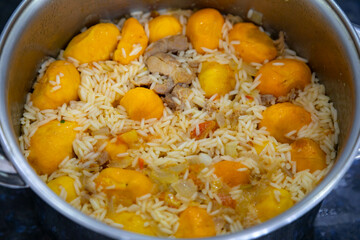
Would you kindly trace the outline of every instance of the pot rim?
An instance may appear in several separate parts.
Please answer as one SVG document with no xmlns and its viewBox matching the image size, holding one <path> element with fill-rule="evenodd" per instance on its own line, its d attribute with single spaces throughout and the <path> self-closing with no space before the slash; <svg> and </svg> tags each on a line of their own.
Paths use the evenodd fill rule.
<svg viewBox="0 0 360 240">
<path fill-rule="evenodd" d="M 10 123 L 7 118 L 10 111 L 7 106 L 5 87 L 3 87 L 0 91 L 0 140 L 5 152 L 21 176 L 28 184 L 32 190 L 48 204 L 62 214 L 71 220 L 91 230 L 112 238 L 123 239 L 160 239 L 160 238 L 136 234 L 112 227 L 93 218 L 85 214 L 74 208 L 51 191 L 30 166 L 25 159 L 18 146 L 18 141 Z M 239 232 L 226 235 L 213 237 L 212 239 L 248 239 L 261 237 L 282 227 L 296 220 L 318 204 L 326 197 L 344 175 L 351 165 L 359 147 L 360 121 L 355 121 L 360 118 L 360 114 L 359 107 L 355 107 L 354 122 L 346 144 L 340 157 L 326 177 L 309 194 L 294 206 L 285 212 L 270 220 Z M 16 10 L 8 21 L 0 37 L 0 85 L 5 86 L 6 81 L 6 60 L 12 54 L 4 47 L 11 44 L 11 40 L 16 37 L 13 30 L 19 29 L 21 24 L 17 24 L 24 17 L 31 17 L 31 9 L 36 9 L 41 5 L 39 1 L 23 1 Z M 328 14 L 332 14 L 340 20 L 337 27 L 345 29 L 348 36 L 341 36 L 348 41 L 354 51 L 351 60 L 351 68 L 353 69 L 355 90 L 360 91 L 360 71 L 355 68 L 359 63 L 360 53 L 360 42 L 350 22 L 340 8 L 334 1 L 328 0 L 318 0 L 314 2 L 320 9 Z M 360 102 L 360 94 L 355 94 L 355 102 Z"/>
</svg>

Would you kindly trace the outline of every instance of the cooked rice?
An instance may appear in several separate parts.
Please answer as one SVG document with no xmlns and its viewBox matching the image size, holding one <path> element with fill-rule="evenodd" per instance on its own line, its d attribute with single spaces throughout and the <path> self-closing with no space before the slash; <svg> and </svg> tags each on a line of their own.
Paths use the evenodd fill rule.
<svg viewBox="0 0 360 240">
<path fill-rule="evenodd" d="M 325 94 L 325 89 L 313 73 L 311 82 L 292 102 L 303 107 L 312 114 L 312 123 L 297 132 L 288 133 L 294 140 L 305 137 L 312 139 L 318 143 L 327 156 L 328 168 L 312 173 L 306 171 L 296 172 L 296 164 L 291 161 L 291 145 L 279 143 L 263 129 L 256 129 L 262 117 L 262 112 L 267 108 L 261 105 L 260 93 L 256 90 L 261 74 L 254 81 L 249 67 L 258 69 L 263 65 L 257 63 L 245 64 L 235 55 L 233 45 L 241 43 L 237 41 L 229 42 L 227 34 L 235 22 L 242 21 L 228 14 L 222 30 L 223 38 L 220 42 L 221 51 L 203 48 L 205 54 L 198 54 L 194 49 L 179 52 L 176 57 L 180 63 L 200 62 L 197 72 L 201 71 L 203 61 L 215 61 L 222 64 L 232 64 L 237 71 L 235 89 L 216 101 L 217 95 L 207 100 L 197 78 L 190 87 L 191 92 L 181 112 L 166 107 L 162 118 L 137 121 L 130 120 L 124 108 L 119 105 L 114 107 L 112 103 L 119 100 L 126 92 L 135 87 L 136 79 L 149 73 L 142 57 L 133 61 L 128 65 L 122 65 L 114 61 L 102 61 L 93 63 L 94 68 L 88 64 L 80 64 L 76 59 L 68 58 L 77 68 L 81 75 L 79 94 L 80 101 L 73 101 L 56 109 L 41 111 L 32 105 L 29 92 L 21 121 L 23 134 L 18 141 L 26 158 L 29 154 L 30 139 L 38 127 L 54 119 L 78 122 L 77 135 L 72 145 L 77 158 L 65 158 L 57 170 L 50 175 L 40 175 L 44 183 L 66 174 L 74 179 L 76 192 L 79 197 L 71 202 L 74 207 L 87 214 L 114 227 L 124 227 L 105 217 L 110 201 L 105 194 L 95 187 L 94 179 L 98 176 L 99 171 L 97 159 L 106 146 L 105 142 L 99 148 L 94 147 L 103 139 L 110 139 L 114 142 L 118 134 L 134 129 L 141 137 L 161 136 L 147 141 L 140 140 L 142 145 L 137 149 L 131 149 L 118 157 L 130 156 L 133 160 L 131 166 L 140 172 L 139 157 L 145 160 L 148 170 L 161 169 L 171 165 L 187 164 L 193 161 L 199 161 L 207 166 L 198 175 L 205 186 L 199 190 L 188 199 L 178 194 L 175 196 L 182 202 L 178 208 L 170 207 L 155 194 L 148 194 L 141 197 L 131 206 L 115 206 L 118 212 L 126 211 L 134 212 L 147 220 L 146 225 L 158 226 L 159 236 L 173 236 L 178 227 L 179 214 L 190 205 L 197 205 L 205 209 L 215 218 L 224 222 L 223 227 L 217 230 L 217 234 L 225 234 L 239 231 L 259 223 L 254 206 L 243 206 L 249 209 L 247 217 L 243 218 L 235 212 L 221 206 L 222 202 L 218 194 L 220 180 L 216 177 L 212 164 L 224 160 L 240 162 L 249 168 L 251 174 L 259 174 L 265 170 L 263 164 L 277 164 L 277 169 L 271 176 L 270 185 L 277 189 L 284 189 L 289 191 L 294 201 L 299 201 L 310 192 L 331 168 L 336 155 L 335 146 L 338 140 L 339 128 L 337 122 L 337 113 L 329 99 Z M 207 138 L 196 140 L 189 138 L 189 132 L 195 129 L 196 135 L 200 135 L 199 123 L 209 120 L 216 120 L 216 113 L 221 113 L 226 124 L 214 132 Z M 188 10 L 160 11 L 160 14 L 171 14 L 178 17 L 185 33 L 185 26 L 192 11 Z M 146 36 L 149 36 L 148 22 L 151 18 L 150 13 L 134 12 L 130 15 L 134 17 L 145 27 Z M 244 196 L 243 189 L 239 186 L 231 189 L 231 199 L 242 200 Z M 239 157 L 232 157 L 225 154 L 226 144 L 234 143 Z M 284 55 L 278 58 L 294 58 L 307 62 L 293 51 L 285 46 Z M 38 79 L 42 76 L 51 62 L 56 60 L 50 57 L 40 67 Z M 61 88 L 61 73 L 53 84 L 53 92 Z M 255 151 L 254 145 L 260 145 L 268 143 L 259 155 Z M 142 50 L 140 46 L 133 46 L 130 56 L 135 55 Z M 160 75 L 153 75 L 153 84 L 164 81 Z M 184 180 L 189 180 L 189 169 L 180 177 Z M 124 24 L 125 17 L 115 23 L 120 28 Z M 280 191 L 274 190 L 276 200 L 280 202 Z M 61 189 L 61 198 L 66 199 L 66 189 Z M 99 129 L 109 128 L 109 133 L 102 133 Z M 237 119 L 236 130 L 230 126 Z M 174 97 L 174 102 L 179 104 L 180 100 Z M 62 51 L 57 59 L 63 59 Z M 215 111 L 208 111 L 208 106 L 212 107 Z M 253 96 L 250 102 L 246 96 Z M 241 168 L 237 171 L 244 171 L 248 168 Z M 122 49 L 123 58 L 127 53 Z"/>
</svg>

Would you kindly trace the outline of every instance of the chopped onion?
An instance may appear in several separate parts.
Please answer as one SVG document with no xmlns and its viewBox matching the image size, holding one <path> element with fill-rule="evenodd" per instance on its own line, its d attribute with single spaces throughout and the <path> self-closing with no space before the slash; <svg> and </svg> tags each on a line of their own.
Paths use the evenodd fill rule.
<svg viewBox="0 0 360 240">
<path fill-rule="evenodd" d="M 107 152 L 105 150 L 103 153 L 102 151 L 97 160 L 100 165 L 102 165 L 106 163 L 109 159 L 109 156 Z"/>
<path fill-rule="evenodd" d="M 219 217 L 215 217 L 214 219 L 215 229 L 219 232 L 224 228 L 225 224 L 225 220 L 223 218 Z"/>
<path fill-rule="evenodd" d="M 237 148 L 236 150 L 237 146 L 237 143 L 235 142 L 230 142 L 225 144 L 225 154 L 234 158 L 236 158 L 238 155 Z"/>
<path fill-rule="evenodd" d="M 215 115 L 216 121 L 218 125 L 220 128 L 225 126 L 226 122 L 224 114 L 220 113 L 216 113 Z"/>
<path fill-rule="evenodd" d="M 205 166 L 209 166 L 212 162 L 212 158 L 207 154 L 203 153 L 200 153 L 199 156 L 199 163 L 201 163 L 205 165 Z"/>
<path fill-rule="evenodd" d="M 108 166 L 111 167 L 124 168 L 128 167 L 132 164 L 133 160 L 134 159 L 128 156 L 121 158 L 121 160 L 111 161 L 110 162 Z"/>
<path fill-rule="evenodd" d="M 172 171 L 176 173 L 179 173 L 183 171 L 187 168 L 187 165 L 183 163 L 179 163 L 181 164 L 176 164 L 176 165 L 168 167 L 167 169 L 170 171 Z"/>
<path fill-rule="evenodd" d="M 170 171 L 167 169 L 161 170 L 163 169 L 156 169 L 151 172 L 151 177 L 159 181 L 160 183 L 169 184 L 173 183 L 178 181 L 178 174 L 172 171 Z"/>
<path fill-rule="evenodd" d="M 110 133 L 110 129 L 108 127 L 105 127 L 101 128 L 92 132 L 93 135 L 109 135 Z"/>
<path fill-rule="evenodd" d="M 263 14 L 262 13 L 257 11 L 253 9 L 250 9 L 248 12 L 247 16 L 249 20 L 259 25 L 262 25 Z"/>
<path fill-rule="evenodd" d="M 190 178 L 186 180 L 180 180 L 172 185 L 173 189 L 180 195 L 183 197 L 187 198 L 191 198 L 197 191 L 197 187 Z"/>
</svg>

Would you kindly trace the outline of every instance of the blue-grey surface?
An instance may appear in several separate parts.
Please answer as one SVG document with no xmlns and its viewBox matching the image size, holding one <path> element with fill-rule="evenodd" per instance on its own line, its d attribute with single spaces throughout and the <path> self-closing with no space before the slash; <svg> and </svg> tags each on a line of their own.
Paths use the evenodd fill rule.
<svg viewBox="0 0 360 240">
<path fill-rule="evenodd" d="M 360 239 L 360 161 L 355 161 L 351 168 L 339 184 L 324 201 L 314 223 L 313 230 L 306 234 L 306 239 L 321 240 L 343 240 Z M 57 225 L 50 228 L 45 227 L 47 219 L 45 219 L 43 210 L 39 205 L 44 204 L 30 189 L 20 190 L 14 190 L 0 187 L 0 239 L 19 240 L 30 240 L 34 239 L 45 240 L 61 239 L 62 233 L 58 231 Z M 360 0 L 338 0 L 337 2 L 346 13 L 352 22 L 360 25 Z M 18 0 L 0 0 L 0 29 L 2 29 L 9 17 L 20 1 Z M 52 218 L 59 217 L 54 215 Z"/>
</svg>

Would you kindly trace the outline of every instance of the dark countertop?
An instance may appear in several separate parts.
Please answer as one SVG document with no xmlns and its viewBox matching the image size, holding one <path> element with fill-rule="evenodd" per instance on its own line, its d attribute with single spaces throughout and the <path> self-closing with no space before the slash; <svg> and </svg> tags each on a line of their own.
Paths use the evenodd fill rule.
<svg viewBox="0 0 360 240">
<path fill-rule="evenodd" d="M 315 221 L 312 233 L 307 234 L 308 239 L 319 240 L 343 240 L 360 239 L 360 160 L 354 162 L 352 166 L 338 185 L 324 200 Z M 30 240 L 34 239 L 41 240 L 51 240 L 56 239 L 44 226 L 41 221 L 42 213 L 34 207 L 35 203 L 38 199 L 37 195 L 30 189 L 25 189 L 17 190 L 0 187 L 0 239 L 17 240 Z M 360 0 L 337 0 L 338 3 L 348 16 L 352 22 L 360 25 Z M 0 0 L 0 29 L 3 28 L 7 20 L 16 7 L 22 1 L 18 0 Z"/>
</svg>

